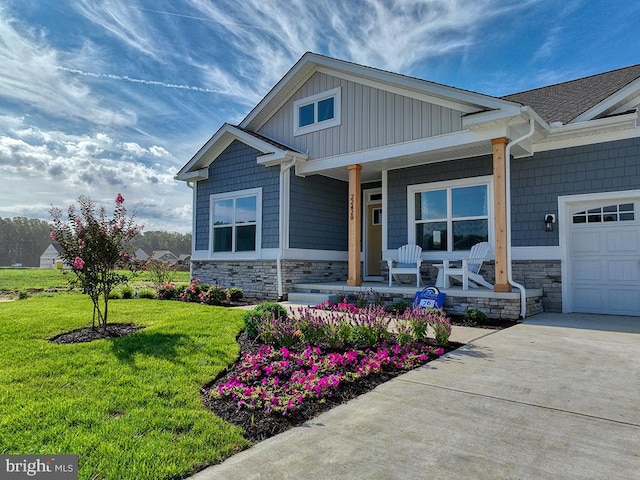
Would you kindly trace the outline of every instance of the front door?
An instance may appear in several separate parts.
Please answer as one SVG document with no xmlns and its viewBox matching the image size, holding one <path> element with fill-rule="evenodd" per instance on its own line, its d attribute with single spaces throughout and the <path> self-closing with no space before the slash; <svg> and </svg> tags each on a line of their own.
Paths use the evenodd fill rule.
<svg viewBox="0 0 640 480">
<path fill-rule="evenodd" d="M 381 269 L 382 253 L 382 196 L 380 188 L 372 190 L 365 190 L 365 223 L 365 262 L 365 277 L 380 277 L 382 273 Z"/>
</svg>

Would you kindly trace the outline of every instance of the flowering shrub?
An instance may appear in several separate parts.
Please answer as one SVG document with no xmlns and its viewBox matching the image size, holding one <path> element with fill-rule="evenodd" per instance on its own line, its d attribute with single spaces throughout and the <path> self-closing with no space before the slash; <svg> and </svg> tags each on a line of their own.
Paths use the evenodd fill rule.
<svg viewBox="0 0 640 480">
<path fill-rule="evenodd" d="M 83 196 L 78 198 L 80 213 L 73 204 L 67 210 L 68 221 L 63 220 L 63 212 L 58 208 L 54 207 L 49 211 L 53 218 L 50 237 L 62 247 L 61 257 L 67 265 L 71 265 L 75 278 L 74 283 L 79 284 L 83 292 L 90 296 L 94 307 L 92 324 L 95 328 L 96 322 L 106 329 L 108 317 L 108 303 L 109 297 L 114 288 L 128 281 L 129 277 L 120 273 L 119 270 L 124 269 L 135 270 L 131 245 L 131 241 L 143 228 L 135 224 L 133 215 L 128 217 L 122 195 L 118 194 L 115 200 L 114 214 L 109 218 L 104 207 L 97 209 L 95 204 L 89 197 Z"/>
<path fill-rule="evenodd" d="M 448 343 L 451 332 L 451 323 L 443 309 L 428 309 L 427 312 L 429 326 L 435 331 L 435 340 L 437 345 L 445 345 Z"/>
<path fill-rule="evenodd" d="M 198 279 L 192 279 L 189 285 L 183 291 L 178 294 L 178 299 L 184 302 L 196 302 L 200 301 L 200 295 L 202 290 Z"/>
<path fill-rule="evenodd" d="M 213 398 L 229 397 L 236 401 L 239 407 L 254 409 L 261 409 L 267 413 L 276 413 L 287 416 L 299 409 L 305 399 L 331 397 L 342 382 L 348 382 L 386 370 L 408 370 L 444 353 L 442 348 L 435 349 L 428 346 L 403 346 L 398 344 L 389 346 L 383 343 L 378 348 L 361 351 L 352 349 L 342 353 L 323 353 L 320 348 L 308 345 L 298 351 L 293 351 L 286 347 L 275 348 L 267 345 L 261 346 L 255 354 L 249 353 L 243 355 L 238 365 L 237 372 L 226 381 L 206 392 Z"/>
<path fill-rule="evenodd" d="M 200 287 L 201 291 L 198 297 L 199 301 L 211 305 L 221 305 L 227 301 L 229 296 L 227 290 L 220 286 L 213 286 L 207 287 L 203 285 Z"/>
<path fill-rule="evenodd" d="M 174 300 L 177 296 L 175 285 L 176 284 L 170 283 L 166 284 L 156 286 L 156 297 L 161 300 Z"/>
</svg>

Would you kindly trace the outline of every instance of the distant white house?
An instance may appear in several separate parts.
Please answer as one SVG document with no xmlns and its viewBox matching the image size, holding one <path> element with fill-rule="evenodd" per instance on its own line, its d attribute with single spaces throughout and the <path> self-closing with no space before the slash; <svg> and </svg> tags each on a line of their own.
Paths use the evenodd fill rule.
<svg viewBox="0 0 640 480">
<path fill-rule="evenodd" d="M 40 258 L 40 269 L 52 269 L 56 268 L 56 262 L 63 262 L 63 259 L 61 258 L 62 248 L 57 244 L 51 243 L 41 255 Z"/>
</svg>

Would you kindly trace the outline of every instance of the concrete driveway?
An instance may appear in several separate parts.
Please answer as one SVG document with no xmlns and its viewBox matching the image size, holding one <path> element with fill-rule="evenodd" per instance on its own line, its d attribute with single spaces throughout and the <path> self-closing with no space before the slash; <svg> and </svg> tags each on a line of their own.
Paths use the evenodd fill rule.
<svg viewBox="0 0 640 480">
<path fill-rule="evenodd" d="M 421 368 L 403 375 L 348 403 L 323 414 L 306 424 L 267 440 L 195 475 L 193 479 L 508 479 L 640 479 L 640 318 L 586 315 L 540 314 L 517 326 L 498 332 L 454 327 L 454 337 L 471 343 Z"/>
</svg>

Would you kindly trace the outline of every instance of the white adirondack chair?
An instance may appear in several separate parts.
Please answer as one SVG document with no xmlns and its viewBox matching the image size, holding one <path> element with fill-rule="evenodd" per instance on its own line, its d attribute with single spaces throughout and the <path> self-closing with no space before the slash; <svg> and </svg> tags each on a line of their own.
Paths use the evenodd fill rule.
<svg viewBox="0 0 640 480">
<path fill-rule="evenodd" d="M 479 273 L 481 267 L 483 262 L 489 254 L 491 248 L 489 242 L 480 242 L 472 247 L 468 258 L 460 259 L 461 265 L 455 266 L 450 263 L 456 260 L 444 260 L 442 266 L 436 265 L 438 268 L 442 267 L 444 288 L 450 288 L 450 277 L 461 282 L 463 290 L 468 290 L 469 286 L 476 288 L 480 285 L 489 289 L 493 289 L 493 285 L 487 282 Z"/>
<path fill-rule="evenodd" d="M 393 278 L 394 276 L 398 284 L 401 284 L 397 275 L 401 274 L 410 275 L 416 275 L 416 286 L 418 289 L 421 285 L 421 276 L 420 269 L 422 261 L 421 255 L 422 249 L 419 245 L 409 244 L 398 248 L 398 259 L 387 259 L 389 274 L 389 287 L 391 287 Z"/>
</svg>

